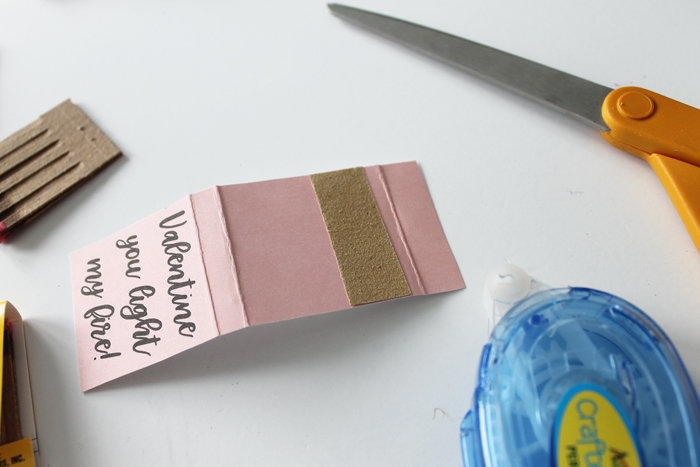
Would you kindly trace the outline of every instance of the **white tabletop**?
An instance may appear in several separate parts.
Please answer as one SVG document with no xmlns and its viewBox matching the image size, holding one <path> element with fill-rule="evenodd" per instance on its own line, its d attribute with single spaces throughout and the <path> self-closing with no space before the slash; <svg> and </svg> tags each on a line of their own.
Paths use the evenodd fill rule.
<svg viewBox="0 0 700 467">
<path fill-rule="evenodd" d="M 656 175 L 645 162 L 608 145 L 593 129 L 346 23 L 330 14 L 322 0 L 284 1 L 0 0 L 0 140 L 69 97 L 121 148 L 125 156 L 0 247 L 0 298 L 12 301 L 25 318 L 40 449 L 44 466 L 203 465 L 271 466 L 461 466 L 459 425 L 471 402 L 480 350 L 487 338 L 487 317 L 481 303 L 485 276 L 492 267 L 510 261 L 552 286 L 575 285 L 601 289 L 631 301 L 657 320 L 675 343 L 696 385 L 700 379 L 700 257 Z M 68 254 L 119 230 L 190 194 L 210 187 L 417 159 L 467 286 L 467 290 L 394 301 L 323 315 L 255 327 L 225 336 L 85 394 L 80 393 Z M 352 5 L 413 21 L 518 54 L 609 87 L 636 84 L 700 108 L 699 2 L 605 1 L 537 1 L 359 0 Z"/>
</svg>

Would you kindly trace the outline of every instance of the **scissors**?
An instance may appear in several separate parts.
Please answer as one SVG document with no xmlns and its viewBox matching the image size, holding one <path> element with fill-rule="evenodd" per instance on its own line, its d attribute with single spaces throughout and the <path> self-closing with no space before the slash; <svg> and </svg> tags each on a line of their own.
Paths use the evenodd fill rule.
<svg viewBox="0 0 700 467">
<path fill-rule="evenodd" d="M 643 159 L 651 165 L 674 204 L 696 247 L 700 253 L 700 110 L 648 90 L 637 87 L 624 87 L 612 89 L 537 63 L 481 44 L 402 20 L 338 4 L 328 4 L 329 9 L 338 16 L 461 69 L 575 118 L 599 130 L 604 139 L 613 146 Z"/>
</svg>

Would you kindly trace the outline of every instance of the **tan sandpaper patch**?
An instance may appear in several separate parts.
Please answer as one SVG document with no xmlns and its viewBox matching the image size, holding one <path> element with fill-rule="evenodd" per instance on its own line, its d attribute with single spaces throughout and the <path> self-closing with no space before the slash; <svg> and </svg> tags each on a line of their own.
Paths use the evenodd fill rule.
<svg viewBox="0 0 700 467">
<path fill-rule="evenodd" d="M 412 294 L 383 222 L 363 168 L 359 167 L 337 171 L 311 175 L 311 179 L 333 247 L 350 304 L 354 306 L 406 296 Z"/>
</svg>

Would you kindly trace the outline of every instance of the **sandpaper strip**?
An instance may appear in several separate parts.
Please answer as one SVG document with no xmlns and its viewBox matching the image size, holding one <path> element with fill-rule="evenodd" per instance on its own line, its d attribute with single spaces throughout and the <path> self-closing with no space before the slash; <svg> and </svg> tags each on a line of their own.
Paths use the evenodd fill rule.
<svg viewBox="0 0 700 467">
<path fill-rule="evenodd" d="M 411 295 L 407 281 L 387 232 L 368 183 L 364 169 L 360 167 L 350 169 L 311 175 L 311 179 L 332 244 L 350 304 L 354 306 Z"/>
</svg>

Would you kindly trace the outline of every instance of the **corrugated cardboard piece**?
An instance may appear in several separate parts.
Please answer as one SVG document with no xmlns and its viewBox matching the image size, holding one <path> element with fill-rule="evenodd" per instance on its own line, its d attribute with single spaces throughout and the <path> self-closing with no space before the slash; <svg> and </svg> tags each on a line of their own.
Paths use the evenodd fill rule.
<svg viewBox="0 0 700 467">
<path fill-rule="evenodd" d="M 120 151 L 80 109 L 70 101 L 66 101 L 43 115 L 39 119 L 0 142 L 0 243 L 12 231 L 27 223 L 77 187 L 95 175 L 107 165 L 121 155 Z"/>
<path fill-rule="evenodd" d="M 310 176 L 216 187 L 187 197 L 143 221 L 71 255 L 71 272 L 82 391 L 162 360 L 208 340 L 245 327 L 352 307 L 331 238 Z M 464 284 L 441 227 L 418 165 L 411 162 L 355 169 L 354 180 L 364 171 L 364 190 L 370 190 L 388 240 L 406 285 L 401 294 L 420 295 L 464 288 Z M 394 291 L 385 297 L 399 296 Z M 349 220 L 357 213 L 348 212 Z"/>
</svg>

